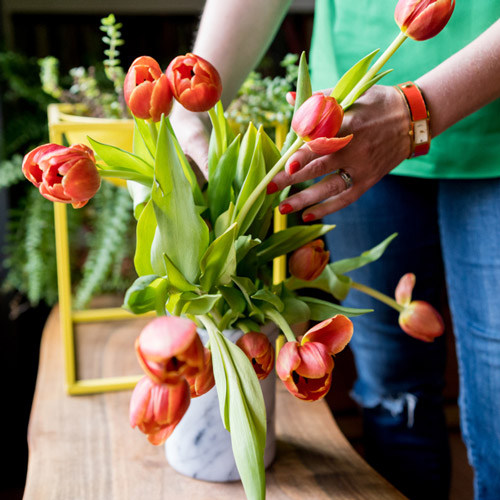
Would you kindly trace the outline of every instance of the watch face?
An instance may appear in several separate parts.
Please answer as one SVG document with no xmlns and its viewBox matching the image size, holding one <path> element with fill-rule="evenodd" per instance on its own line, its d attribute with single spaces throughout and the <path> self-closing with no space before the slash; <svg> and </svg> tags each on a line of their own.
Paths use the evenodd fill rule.
<svg viewBox="0 0 500 500">
<path fill-rule="evenodd" d="M 429 142 L 429 134 L 428 125 L 426 120 L 419 120 L 414 123 L 414 129 L 413 127 L 414 135 L 414 143 L 418 145 L 419 144 L 423 144 Z"/>
</svg>

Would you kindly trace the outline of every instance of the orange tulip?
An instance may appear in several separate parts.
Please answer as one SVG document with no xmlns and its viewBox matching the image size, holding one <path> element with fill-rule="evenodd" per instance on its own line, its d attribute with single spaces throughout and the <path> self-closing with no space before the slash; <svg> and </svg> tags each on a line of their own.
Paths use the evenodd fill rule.
<svg viewBox="0 0 500 500">
<path fill-rule="evenodd" d="M 299 279 L 307 281 L 311 281 L 317 278 L 322 273 L 329 261 L 330 252 L 324 249 L 324 243 L 321 239 L 317 239 L 295 250 L 289 260 L 289 270 L 291 275 Z"/>
<path fill-rule="evenodd" d="M 287 342 L 280 350 L 277 358 L 276 369 L 278 376 L 284 383 L 288 391 L 297 398 L 307 401 L 315 401 L 325 396 L 329 391 L 331 384 L 332 371 L 334 366 L 334 362 L 325 345 L 318 342 L 308 342 L 302 345 L 297 342 Z"/>
<path fill-rule="evenodd" d="M 420 41 L 430 39 L 439 33 L 445 26 L 449 20 L 453 12 L 455 5 L 455 0 L 399 0 L 395 10 L 395 19 L 402 32 L 407 36 L 415 40 Z"/>
<path fill-rule="evenodd" d="M 266 378 L 273 369 L 275 355 L 273 346 L 266 335 L 260 332 L 248 332 L 241 337 L 235 344 L 240 347 L 251 362 L 257 375 L 258 379 L 262 380 Z"/>
<path fill-rule="evenodd" d="M 196 112 L 207 111 L 213 107 L 221 97 L 222 87 L 220 77 L 214 66 L 204 59 L 192 53 L 188 53 L 183 56 L 179 56 L 172 60 L 167 69 L 166 74 L 169 81 L 172 92 L 176 100 L 188 110 Z"/>
<path fill-rule="evenodd" d="M 426 302 L 417 300 L 411 301 L 412 293 L 416 280 L 415 275 L 411 273 L 406 273 L 400 280 L 396 288 L 395 296 L 396 302 L 404 307 L 399 316 L 399 323 L 404 332 L 413 337 L 426 342 L 431 342 L 437 337 L 444 333 L 444 323 L 440 314 L 433 306 Z"/>
<path fill-rule="evenodd" d="M 342 351 L 351 340 L 353 333 L 353 325 L 350 319 L 343 315 L 340 314 L 319 323 L 307 331 L 301 339 L 302 346 L 308 342 L 315 342 L 323 344 L 327 349 L 328 353 L 332 356 Z"/>
<path fill-rule="evenodd" d="M 166 77 L 162 72 L 158 63 L 152 58 L 148 56 L 142 56 L 134 60 L 126 75 L 124 83 L 124 98 L 132 114 L 138 118 L 158 122 L 161 118 L 162 114 L 167 115 L 171 112 L 173 101 L 171 90 Z"/>
<path fill-rule="evenodd" d="M 82 144 L 66 147 L 54 144 L 45 144 L 34 149 L 23 158 L 22 170 L 27 179 L 38 188 L 42 196 L 53 202 L 70 203 L 76 208 L 80 208 L 87 204 L 88 200 L 96 194 L 100 186 L 100 176 L 97 169 L 93 151 L 88 147 Z"/>
<path fill-rule="evenodd" d="M 204 347 L 198 335 L 195 323 L 190 320 L 174 316 L 163 316 L 154 319 L 143 329 L 136 341 L 135 346 L 138 359 L 146 374 L 158 383 L 174 384 L 179 382 L 179 379 L 185 376 L 193 376 L 199 373 L 204 367 Z"/>
<path fill-rule="evenodd" d="M 343 120 L 344 110 L 333 97 L 324 95 L 320 93 L 316 93 L 306 100 L 295 113 L 292 120 L 292 127 L 296 134 L 304 140 L 311 151 L 321 155 L 330 154 L 346 146 L 352 140 L 353 134 L 343 137 L 335 137 L 339 131 Z"/>
<path fill-rule="evenodd" d="M 200 372 L 192 376 L 185 376 L 190 388 L 190 393 L 192 398 L 198 397 L 206 393 L 214 387 L 215 383 L 211 353 L 210 349 L 204 348 L 204 367 Z"/>
<path fill-rule="evenodd" d="M 181 379 L 177 385 L 157 384 L 145 375 L 136 385 L 131 398 L 129 416 L 132 428 L 137 427 L 148 436 L 148 440 L 155 445 L 162 445 L 173 431 L 186 412 L 190 404 L 190 397 L 189 386 L 185 379 Z"/>
</svg>

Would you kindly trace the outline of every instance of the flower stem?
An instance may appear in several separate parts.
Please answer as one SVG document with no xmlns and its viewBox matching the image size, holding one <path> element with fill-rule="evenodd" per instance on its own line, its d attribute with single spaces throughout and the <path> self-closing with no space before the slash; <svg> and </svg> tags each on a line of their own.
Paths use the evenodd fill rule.
<svg viewBox="0 0 500 500">
<path fill-rule="evenodd" d="M 296 337 L 294 333 L 289 325 L 282 315 L 275 309 L 270 307 L 265 309 L 264 315 L 273 321 L 280 329 L 286 337 L 287 341 L 294 342 L 296 341 Z"/>
<path fill-rule="evenodd" d="M 394 309 L 400 312 L 404 310 L 404 307 L 396 302 L 395 300 L 388 296 L 366 285 L 352 281 L 351 283 L 351 287 L 360 291 L 376 299 Z"/>
<path fill-rule="evenodd" d="M 215 107 L 212 107 L 208 112 L 212 125 L 215 136 L 215 153 L 217 158 L 220 158 L 222 151 L 222 132 L 220 128 L 219 120 L 215 111 Z"/>
<path fill-rule="evenodd" d="M 156 123 L 151 120 L 146 120 L 150 133 L 151 137 L 156 148 L 158 136 L 158 131 L 156 125 Z"/>
<path fill-rule="evenodd" d="M 359 81 L 350 92 L 343 100 L 341 104 L 343 107 L 351 101 L 359 90 L 375 76 L 390 58 L 408 37 L 404 33 L 400 32 L 393 41 L 367 72 Z"/>
<path fill-rule="evenodd" d="M 302 138 L 298 137 L 290 147 L 264 177 L 254 189 L 245 202 L 235 219 L 238 224 L 241 225 L 251 208 L 265 189 L 274 176 L 278 174 L 284 167 L 287 161 L 291 156 L 295 152 L 305 143 Z"/>
</svg>

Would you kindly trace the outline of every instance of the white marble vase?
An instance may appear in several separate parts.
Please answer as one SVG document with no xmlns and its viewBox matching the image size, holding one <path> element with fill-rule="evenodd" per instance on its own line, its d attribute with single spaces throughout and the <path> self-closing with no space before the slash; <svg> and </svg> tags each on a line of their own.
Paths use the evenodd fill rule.
<svg viewBox="0 0 500 500">
<path fill-rule="evenodd" d="M 198 479 L 217 482 L 226 482 L 240 479 L 232 451 L 230 433 L 224 428 L 220 413 L 217 392 L 215 386 L 205 395 L 192 399 L 190 406 L 183 418 L 165 444 L 166 457 L 168 462 L 174 469 L 182 474 Z M 265 380 L 260 381 L 264 397 L 267 414 L 267 435 L 264 459 L 265 467 L 269 466 L 275 457 L 276 447 L 275 422 L 275 389 L 276 377 L 274 369 Z M 262 329 L 274 346 L 278 331 L 274 324 L 267 324 Z M 224 335 L 234 343 L 243 333 L 239 330 L 225 330 Z M 205 344 L 207 336 L 205 330 L 198 330 Z"/>
</svg>

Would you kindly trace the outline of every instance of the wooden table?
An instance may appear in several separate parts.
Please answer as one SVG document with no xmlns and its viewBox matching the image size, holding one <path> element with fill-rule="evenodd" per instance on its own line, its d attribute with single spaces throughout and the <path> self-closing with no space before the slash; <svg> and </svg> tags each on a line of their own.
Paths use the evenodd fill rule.
<svg viewBox="0 0 500 500">
<path fill-rule="evenodd" d="M 182 476 L 169 467 L 164 456 L 164 447 L 153 447 L 138 430 L 131 429 L 128 422 L 129 391 L 83 396 L 67 396 L 64 390 L 63 360 L 58 316 L 56 308 L 50 315 L 43 334 L 38 378 L 29 428 L 29 465 L 24 500 L 157 500 L 174 499 L 201 500 L 245 500 L 241 483 L 208 483 Z M 267 473 L 267 500 L 301 499 L 361 499 L 365 500 L 404 499 L 402 495 L 365 463 L 352 448 L 337 426 L 325 402 L 304 403 L 291 396 L 278 381 L 277 402 L 277 458 Z M 85 377 L 118 375 L 139 373 L 133 350 L 134 339 L 146 320 L 135 319 L 127 321 L 79 325 L 77 333 L 80 375 Z"/>
</svg>

